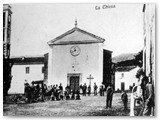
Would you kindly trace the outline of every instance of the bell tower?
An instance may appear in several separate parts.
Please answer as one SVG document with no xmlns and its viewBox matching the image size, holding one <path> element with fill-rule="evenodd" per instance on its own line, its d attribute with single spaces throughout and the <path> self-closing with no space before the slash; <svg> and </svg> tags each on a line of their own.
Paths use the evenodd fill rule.
<svg viewBox="0 0 160 120">
<path fill-rule="evenodd" d="M 10 44 L 11 30 L 11 17 L 12 11 L 11 10 L 11 6 L 7 4 L 4 4 L 3 7 L 3 55 L 5 59 L 9 58 L 10 56 Z"/>
<path fill-rule="evenodd" d="M 13 63 L 11 62 L 10 55 L 10 45 L 11 29 L 11 16 L 12 12 L 11 10 L 11 6 L 7 4 L 4 4 L 3 7 L 3 93 L 4 99 L 5 97 L 8 93 L 8 91 L 10 87 L 11 81 L 12 79 L 11 70 Z"/>
</svg>

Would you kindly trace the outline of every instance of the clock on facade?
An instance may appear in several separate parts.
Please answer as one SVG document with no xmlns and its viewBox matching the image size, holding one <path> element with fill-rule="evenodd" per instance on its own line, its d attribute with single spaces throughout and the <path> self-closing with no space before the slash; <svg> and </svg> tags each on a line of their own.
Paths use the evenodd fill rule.
<svg viewBox="0 0 160 120">
<path fill-rule="evenodd" d="M 72 46 L 70 50 L 71 55 L 76 56 L 78 56 L 80 53 L 80 48 L 77 46 Z"/>
</svg>

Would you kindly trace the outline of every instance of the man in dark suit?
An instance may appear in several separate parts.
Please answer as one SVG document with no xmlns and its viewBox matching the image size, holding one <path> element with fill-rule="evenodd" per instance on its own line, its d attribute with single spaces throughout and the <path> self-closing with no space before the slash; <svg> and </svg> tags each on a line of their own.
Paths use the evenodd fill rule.
<svg viewBox="0 0 160 120">
<path fill-rule="evenodd" d="M 83 96 L 86 96 L 86 92 L 87 88 L 86 83 L 84 83 L 83 88 Z"/>
<path fill-rule="evenodd" d="M 106 106 L 107 109 L 108 107 L 111 108 L 112 106 L 112 99 L 113 93 L 113 89 L 111 85 L 112 84 L 109 84 L 106 91 L 107 93 Z"/>
</svg>

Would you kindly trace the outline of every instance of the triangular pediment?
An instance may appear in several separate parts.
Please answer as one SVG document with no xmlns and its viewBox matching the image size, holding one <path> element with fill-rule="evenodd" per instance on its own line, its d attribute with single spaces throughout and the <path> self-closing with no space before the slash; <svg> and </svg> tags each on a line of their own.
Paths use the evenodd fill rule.
<svg viewBox="0 0 160 120">
<path fill-rule="evenodd" d="M 49 45 L 59 45 L 74 44 L 81 44 L 96 43 L 102 43 L 106 40 L 102 38 L 90 33 L 80 29 L 76 27 L 72 29 L 63 34 L 48 42 Z"/>
</svg>

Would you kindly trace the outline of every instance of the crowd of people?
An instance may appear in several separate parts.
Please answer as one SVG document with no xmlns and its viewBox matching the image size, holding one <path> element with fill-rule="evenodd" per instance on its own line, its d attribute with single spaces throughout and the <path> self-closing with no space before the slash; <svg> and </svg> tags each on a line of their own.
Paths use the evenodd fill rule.
<svg viewBox="0 0 160 120">
<path fill-rule="evenodd" d="M 152 77 L 151 75 L 147 76 L 146 76 L 145 72 L 142 67 L 141 65 L 140 68 L 137 72 L 136 77 L 137 79 L 138 77 L 138 82 L 140 87 L 142 90 L 142 97 L 141 97 L 142 99 L 143 107 L 139 115 L 148 116 L 150 116 L 154 114 L 154 105 L 155 107 L 154 98 L 154 87 L 152 83 Z"/>
<path fill-rule="evenodd" d="M 82 96 L 86 96 L 87 93 L 89 97 L 91 94 L 91 86 L 89 85 L 87 86 L 85 82 L 84 85 L 80 85 L 80 92 L 84 95 Z M 100 96 L 104 96 L 105 88 L 103 84 L 101 86 L 100 84 L 99 90 Z M 94 92 L 94 96 L 96 96 L 98 92 L 98 87 L 95 82 L 93 88 Z"/>
<path fill-rule="evenodd" d="M 71 88 L 68 84 L 64 89 L 61 83 L 59 84 L 61 85 L 55 84 L 57 85 L 52 85 L 48 86 L 42 82 L 41 83 L 31 82 L 31 84 L 29 84 L 26 80 L 25 82 L 25 91 L 26 101 L 30 103 L 34 102 L 50 100 L 54 101 L 57 100 L 68 100 L 73 99 L 71 100 L 77 99 L 75 100 L 80 100 L 80 95 L 81 93 L 84 97 L 85 96 L 88 94 L 89 97 L 91 94 L 91 86 L 89 85 L 87 86 L 85 82 L 84 85 L 80 85 L 78 90 L 74 90 L 73 92 Z M 94 96 L 96 96 L 98 93 L 99 91 L 100 95 L 100 96 L 104 96 L 104 93 L 105 89 L 104 85 L 100 85 L 99 90 L 98 92 L 98 87 L 95 82 L 93 88 L 94 92 Z"/>
<path fill-rule="evenodd" d="M 40 101 L 53 100 L 51 101 L 60 100 L 80 100 L 80 94 L 81 94 L 86 97 L 87 93 L 89 97 L 91 94 L 91 86 L 89 85 L 87 86 L 85 82 L 84 85 L 80 85 L 78 89 L 73 91 L 72 90 L 70 86 L 68 84 L 64 89 L 61 83 L 60 83 L 59 87 L 57 84 L 55 85 L 48 86 L 45 84 L 44 83 L 40 84 L 34 84 L 34 82 L 33 81 L 31 85 L 26 82 L 25 85 L 25 91 L 26 101 L 30 103 Z M 151 113 L 151 111 L 154 105 L 154 89 L 150 78 L 146 76 L 145 76 L 144 72 L 140 73 L 140 71 L 138 71 L 136 77 L 139 78 L 140 82 L 139 86 L 141 87 L 142 91 L 142 96 L 144 104 L 143 110 L 141 114 L 146 115 L 150 115 Z M 114 90 L 113 91 L 113 86 L 110 84 L 105 88 L 103 84 L 99 86 L 99 90 L 98 92 L 98 87 L 95 82 L 93 88 L 93 93 L 95 97 L 98 93 L 99 91 L 100 96 L 104 96 L 105 90 L 106 92 L 106 108 L 111 108 L 112 106 L 112 101 Z M 127 109 L 128 100 L 128 96 L 126 91 L 122 91 L 121 98 L 124 108 L 125 111 L 129 109 Z M 141 80 L 140 77 L 140 76 L 142 76 Z"/>
<path fill-rule="evenodd" d="M 80 93 L 78 89 L 76 92 L 71 90 L 70 88 L 71 87 L 67 85 L 64 90 L 62 84 L 60 83 L 59 87 L 58 84 L 54 85 L 48 86 L 47 85 L 42 83 L 40 84 L 34 84 L 34 82 L 31 83 L 31 86 L 30 84 L 26 82 L 25 85 L 25 91 L 26 101 L 30 103 L 35 102 L 41 101 L 43 102 L 47 100 L 51 100 L 53 101 L 58 100 L 56 101 L 63 100 L 67 100 L 71 99 L 74 100 L 72 99 L 80 100 Z"/>
</svg>

